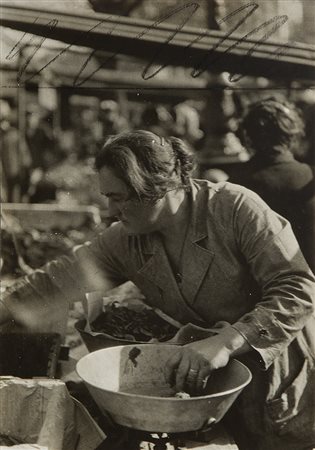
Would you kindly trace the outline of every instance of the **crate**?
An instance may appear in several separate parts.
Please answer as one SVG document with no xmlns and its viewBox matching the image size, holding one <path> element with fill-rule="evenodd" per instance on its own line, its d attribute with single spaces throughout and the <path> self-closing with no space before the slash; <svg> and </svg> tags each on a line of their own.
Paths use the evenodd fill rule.
<svg viewBox="0 0 315 450">
<path fill-rule="evenodd" d="M 66 206 L 55 204 L 36 204 L 14 203 L 1 203 L 1 211 L 7 214 L 17 218 L 24 230 L 36 229 L 41 230 L 50 230 L 54 228 L 57 228 L 64 231 L 71 228 L 75 229 L 84 226 L 87 222 L 97 225 L 101 224 L 101 216 L 98 208 L 94 206 Z"/>
<path fill-rule="evenodd" d="M 30 379 L 23 379 L 15 377 L 0 377 L 0 403 L 1 407 L 0 422 L 0 449 L 22 449 L 63 450 L 95 450 L 104 440 L 106 436 L 95 422 L 84 406 L 78 401 L 70 396 L 66 385 L 63 381 L 46 378 Z M 6 440 L 3 447 L 1 443 L 4 439 L 17 442 L 15 446 L 10 443 L 8 448 Z"/>
<path fill-rule="evenodd" d="M 11 376 L 23 378 L 44 377 L 55 378 L 61 345 L 61 336 L 57 333 L 28 333 L 14 332 L 12 333 L 0 333 L 0 376 Z"/>
</svg>

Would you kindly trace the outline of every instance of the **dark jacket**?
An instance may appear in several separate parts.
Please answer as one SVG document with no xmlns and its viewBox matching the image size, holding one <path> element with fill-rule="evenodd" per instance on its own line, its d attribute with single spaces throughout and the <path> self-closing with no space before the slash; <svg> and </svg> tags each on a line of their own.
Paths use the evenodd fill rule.
<svg viewBox="0 0 315 450">
<path fill-rule="evenodd" d="M 304 163 L 298 162 L 288 150 L 287 152 L 270 156 L 270 159 L 263 159 L 256 156 L 243 166 L 241 174 L 236 177 L 232 177 L 229 181 L 242 185 L 252 190 L 261 196 L 270 207 L 281 215 L 289 220 L 305 257 L 313 272 L 315 271 L 315 195 L 314 168 Z"/>
</svg>

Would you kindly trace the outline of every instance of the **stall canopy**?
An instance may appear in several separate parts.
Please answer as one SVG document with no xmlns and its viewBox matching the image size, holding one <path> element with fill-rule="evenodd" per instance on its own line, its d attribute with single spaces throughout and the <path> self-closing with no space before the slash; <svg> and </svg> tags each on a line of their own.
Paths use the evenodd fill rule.
<svg viewBox="0 0 315 450">
<path fill-rule="evenodd" d="M 40 36 L 35 39 L 25 39 L 20 42 L 16 53 L 11 52 L 19 38 L 19 32 L 2 27 L 1 33 L 3 49 L 2 56 L 0 60 L 0 71 L 2 68 L 2 87 L 14 85 L 14 78 L 19 78 L 19 85 L 23 85 L 25 81 L 29 82 L 38 83 L 41 78 L 43 82 L 52 81 L 54 86 L 73 87 L 74 82 L 81 88 L 102 88 L 106 87 L 123 88 L 141 88 L 158 89 L 166 87 L 170 89 L 205 89 L 208 80 L 203 76 L 193 79 L 183 72 L 179 72 L 177 77 L 170 76 L 169 70 L 165 69 L 149 80 L 144 80 L 139 74 L 139 67 L 144 66 L 141 60 L 122 55 L 117 55 L 113 58 L 111 53 L 98 51 L 92 57 L 90 49 L 73 45 L 63 52 L 65 46 L 63 42 L 46 39 L 44 43 L 40 43 Z M 112 67 L 100 68 L 101 61 L 112 58 Z M 10 77 L 6 76 L 7 71 L 14 72 Z M 24 67 L 24 74 L 18 73 Z M 93 74 L 89 79 L 86 74 Z"/>
<path fill-rule="evenodd" d="M 142 80 L 152 79 L 161 71 L 163 66 L 179 66 L 191 68 L 191 79 L 196 79 L 205 71 L 213 73 L 230 72 L 233 82 L 243 76 L 264 77 L 283 81 L 302 80 L 312 82 L 315 78 L 315 47 L 302 43 L 283 43 L 267 38 L 273 28 L 281 25 L 281 16 L 261 28 L 262 37 L 254 39 L 259 33 L 254 31 L 245 37 L 228 31 L 202 30 L 186 26 L 182 28 L 177 25 L 117 16 L 110 16 L 87 11 L 84 15 L 58 11 L 44 11 L 39 9 L 2 5 L 1 11 L 0 25 L 66 43 L 64 49 L 52 56 L 54 60 L 75 45 L 108 52 L 97 68 L 89 72 L 90 77 L 94 76 L 98 70 L 105 69 L 108 63 L 118 54 L 144 59 L 147 63 L 139 76 Z M 76 82 L 83 84 L 87 77 L 78 76 Z M 83 65 L 85 69 L 89 62 L 89 56 Z"/>
</svg>

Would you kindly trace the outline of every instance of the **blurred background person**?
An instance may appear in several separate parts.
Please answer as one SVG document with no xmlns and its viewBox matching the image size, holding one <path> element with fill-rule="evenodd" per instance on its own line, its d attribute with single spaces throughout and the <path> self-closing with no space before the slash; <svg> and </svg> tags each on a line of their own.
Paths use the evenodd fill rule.
<svg viewBox="0 0 315 450">
<path fill-rule="evenodd" d="M 161 104 L 152 104 L 150 103 L 145 106 L 141 113 L 140 122 L 136 125 L 140 128 L 143 128 L 154 133 L 159 136 L 163 137 L 167 137 L 171 135 L 174 125 L 174 121 L 172 116 L 170 112 L 167 107 Z"/>
<path fill-rule="evenodd" d="M 103 137 L 105 138 L 109 135 L 117 134 L 118 133 L 129 130 L 130 126 L 128 120 L 122 115 L 119 103 L 113 100 L 103 100 L 100 104 L 100 112 L 99 116 L 102 127 Z"/>
<path fill-rule="evenodd" d="M 94 157 L 101 145 L 101 142 L 103 142 L 103 127 L 101 122 L 98 117 L 98 111 L 94 109 L 90 108 L 86 108 L 81 111 L 79 116 L 75 125 L 76 131 L 76 137 L 75 147 L 66 152 L 68 155 L 75 152 L 78 159 L 83 161 L 88 158 Z"/>
<path fill-rule="evenodd" d="M 27 201 L 30 178 L 32 159 L 28 146 L 25 140 L 19 132 L 18 127 L 17 109 L 10 106 L 8 102 L 1 100 L 0 107 L 0 133 L 1 155 L 1 175 L 2 179 L 1 186 L 3 190 L 1 194 L 2 200 L 9 202 L 20 202 Z"/>
<path fill-rule="evenodd" d="M 29 146 L 32 158 L 32 163 L 33 169 L 40 169 L 45 171 L 58 160 L 59 157 L 57 145 L 57 140 L 55 136 L 53 125 L 53 121 L 51 116 L 51 112 L 46 110 L 43 107 L 37 106 L 30 111 L 29 110 L 27 116 L 26 139 Z"/>
<path fill-rule="evenodd" d="M 32 166 L 29 191 L 29 198 L 32 203 L 52 202 L 56 201 L 56 186 L 46 179 L 46 173 L 53 166 L 58 163 L 63 156 L 58 144 L 58 140 L 56 137 L 56 131 L 53 125 L 52 113 L 39 105 L 37 105 L 29 110 L 27 116 L 26 138 L 32 158 Z"/>
<path fill-rule="evenodd" d="M 188 143 L 192 148 L 196 148 L 200 140 L 204 137 L 204 133 L 200 126 L 200 118 L 199 113 L 195 107 L 191 105 L 189 101 L 185 101 L 175 105 L 173 108 L 173 112 L 175 120 L 174 128 L 171 133 L 182 139 Z"/>
<path fill-rule="evenodd" d="M 239 135 L 243 144 L 251 156 L 250 160 L 244 164 L 243 169 L 238 176 L 231 177 L 229 181 L 240 184 L 258 193 L 271 208 L 289 220 L 307 261 L 314 273 L 315 267 L 315 227 L 314 223 L 315 205 L 314 166 L 295 160 L 294 154 L 299 145 L 304 134 L 304 124 L 300 114 L 293 104 L 271 98 L 264 99 L 250 105 L 248 110 L 240 124 Z"/>
</svg>

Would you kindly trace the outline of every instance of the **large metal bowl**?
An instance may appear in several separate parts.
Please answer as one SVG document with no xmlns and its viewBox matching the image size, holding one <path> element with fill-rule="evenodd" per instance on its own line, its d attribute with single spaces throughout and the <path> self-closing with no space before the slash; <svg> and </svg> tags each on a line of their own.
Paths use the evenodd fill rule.
<svg viewBox="0 0 315 450">
<path fill-rule="evenodd" d="M 167 360 L 173 353 L 178 351 L 178 347 L 174 345 L 146 344 L 142 345 L 131 345 L 108 348 L 96 351 L 85 356 L 77 363 L 77 372 L 84 381 L 94 399 L 102 411 L 110 416 L 117 424 L 141 430 L 160 432 L 183 432 L 201 429 L 211 423 L 220 421 L 242 390 L 251 380 L 251 373 L 247 367 L 237 360 L 231 360 L 225 368 L 214 371 L 210 376 L 203 396 L 181 399 L 174 397 L 175 391 L 165 380 L 163 369 Z"/>
</svg>

